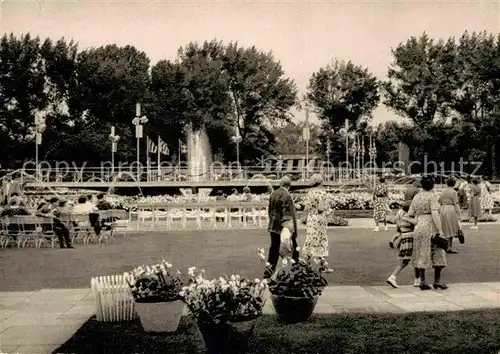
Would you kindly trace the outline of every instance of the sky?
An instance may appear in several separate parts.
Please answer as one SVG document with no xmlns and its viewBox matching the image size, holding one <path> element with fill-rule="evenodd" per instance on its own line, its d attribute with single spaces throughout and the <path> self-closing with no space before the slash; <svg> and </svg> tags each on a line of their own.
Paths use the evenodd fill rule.
<svg viewBox="0 0 500 354">
<path fill-rule="evenodd" d="M 380 79 L 384 79 L 391 61 L 391 49 L 412 36 L 418 36 L 424 32 L 435 38 L 459 37 L 465 30 L 476 31 L 500 32 L 500 2 L 464 1 L 419 2 L 403 1 L 183 1 L 92 1 L 88 0 L 72 1 L 47 1 L 0 0 L 0 27 L 3 33 L 21 34 L 26 33 L 57 39 L 63 37 L 77 41 L 81 48 L 115 43 L 119 45 L 133 45 L 147 53 L 153 64 L 162 59 L 174 59 L 178 48 L 192 41 L 202 41 L 217 38 L 227 42 L 236 41 L 245 46 L 253 45 L 265 51 L 272 51 L 276 59 L 281 62 L 286 75 L 294 79 L 302 95 L 305 91 L 311 74 L 336 59 L 353 62 L 366 67 Z M 398 118 L 381 104 L 374 114 L 374 124 Z M 297 119 L 303 119 L 304 112 L 297 112 Z"/>
</svg>

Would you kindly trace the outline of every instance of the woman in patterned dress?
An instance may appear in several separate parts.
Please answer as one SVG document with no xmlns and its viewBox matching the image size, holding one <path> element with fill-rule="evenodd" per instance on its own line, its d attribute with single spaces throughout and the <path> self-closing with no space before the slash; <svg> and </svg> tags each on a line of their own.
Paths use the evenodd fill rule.
<svg viewBox="0 0 500 354">
<path fill-rule="evenodd" d="M 473 219 L 474 225 L 470 229 L 478 229 L 478 220 L 481 214 L 481 188 L 479 184 L 479 179 L 473 178 L 469 190 L 470 188 L 470 215 Z"/>
<path fill-rule="evenodd" d="M 385 231 L 388 231 L 387 224 L 387 216 L 389 209 L 388 201 L 389 193 L 388 189 L 385 183 L 385 177 L 380 177 L 379 182 L 375 188 L 373 194 L 373 210 L 374 208 L 373 216 L 375 223 L 375 227 L 373 231 L 378 233 L 379 229 L 379 223 L 383 221 Z"/>
<path fill-rule="evenodd" d="M 481 208 L 484 213 L 485 211 L 485 214 L 492 215 L 492 211 L 494 204 L 493 200 L 492 193 L 493 192 L 492 187 L 486 176 L 483 176 L 480 184 L 481 188 Z"/>
<path fill-rule="evenodd" d="M 304 255 L 309 258 L 313 257 L 319 259 L 321 263 L 321 271 L 329 273 L 334 271 L 328 267 L 328 263 L 326 259 L 328 258 L 328 250 L 327 219 L 330 209 L 328 194 L 323 187 L 323 177 L 318 174 L 311 177 L 312 182 L 311 187 L 305 198 L 305 209 L 307 213 L 306 226 L 307 226 L 306 239 L 303 248 Z"/>
<path fill-rule="evenodd" d="M 434 268 L 434 282 L 433 287 L 436 289 L 446 289 L 449 287 L 443 283 L 441 277 L 442 269 L 447 266 L 446 257 L 446 253 L 444 249 L 439 248 L 431 242 L 431 238 L 437 234 L 443 235 L 439 211 L 440 207 L 438 199 L 438 195 L 434 192 L 434 178 L 431 176 L 424 176 L 421 181 L 422 191 L 416 195 L 411 204 L 408 213 L 410 217 L 415 216 L 417 220 L 413 234 L 413 246 L 412 263 L 413 267 L 418 269 L 419 276 L 419 280 L 416 281 L 415 286 L 419 286 L 421 290 L 428 290 L 432 288 L 426 283 L 425 276 L 425 269 Z"/>
<path fill-rule="evenodd" d="M 441 222 L 443 231 L 443 236 L 449 239 L 447 253 L 453 254 L 456 253 L 452 248 L 453 242 L 453 238 L 458 236 L 458 232 L 460 229 L 460 211 L 458 195 L 454 188 L 456 182 L 453 178 L 447 179 L 447 187 L 441 193 L 439 200 L 441 206 L 440 211 Z"/>
<path fill-rule="evenodd" d="M 395 217 L 395 221 L 401 234 L 401 238 L 398 246 L 400 263 L 391 275 L 387 280 L 388 284 L 395 288 L 399 287 L 396 281 L 397 276 L 410 262 L 412 258 L 413 248 L 413 231 L 416 220 L 408 216 L 409 205 L 404 205 L 397 213 Z M 419 278 L 419 274 L 416 268 L 415 271 L 415 279 Z M 414 285 L 419 285 L 417 280 L 415 281 Z"/>
</svg>

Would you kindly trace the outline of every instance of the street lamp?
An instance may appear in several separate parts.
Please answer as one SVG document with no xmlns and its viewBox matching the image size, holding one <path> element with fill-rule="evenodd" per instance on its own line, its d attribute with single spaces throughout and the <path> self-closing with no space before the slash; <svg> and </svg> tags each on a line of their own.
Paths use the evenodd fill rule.
<svg viewBox="0 0 500 354">
<path fill-rule="evenodd" d="M 329 179 L 330 177 L 330 162 L 331 144 L 330 138 L 328 135 L 326 145 L 327 164 L 327 175 Z"/>
<path fill-rule="evenodd" d="M 37 181 L 39 178 L 39 145 L 41 145 L 42 141 L 42 135 L 43 133 L 46 129 L 45 119 L 43 115 L 39 110 L 35 114 L 35 138 L 36 146 L 35 150 L 36 176 Z"/>
<path fill-rule="evenodd" d="M 113 125 L 111 128 L 111 134 L 109 135 L 109 139 L 111 143 L 111 147 L 112 167 L 112 175 L 114 175 L 115 163 L 115 154 L 117 151 L 117 144 L 120 139 L 120 137 L 119 135 L 115 135 L 115 128 Z"/>
<path fill-rule="evenodd" d="M 232 136 L 231 139 L 236 146 L 236 153 L 238 172 L 238 177 L 240 174 L 240 152 L 239 148 L 241 141 L 242 143 L 242 138 L 239 133 L 240 132 L 236 132 L 236 135 Z"/>
<path fill-rule="evenodd" d="M 140 160 L 140 140 L 143 136 L 143 124 L 147 123 L 148 121 L 147 117 L 145 116 L 141 116 L 141 107 L 139 103 L 137 103 L 136 106 L 136 116 L 132 121 L 132 122 L 135 126 L 135 134 L 137 141 L 137 182 L 141 181 L 140 180 L 140 172 L 139 168 Z"/>
<path fill-rule="evenodd" d="M 309 108 L 306 102 L 305 113 L 305 125 L 303 129 L 303 138 L 305 142 L 306 146 L 306 165 L 305 178 L 308 179 L 309 163 L 309 143 L 310 137 L 309 116 Z"/>
<path fill-rule="evenodd" d="M 375 142 L 375 138 L 371 135 L 370 134 L 369 141 L 369 147 L 368 152 L 370 160 L 370 166 L 372 169 L 373 172 L 373 165 L 376 165 L 376 161 L 377 151 Z"/>
</svg>

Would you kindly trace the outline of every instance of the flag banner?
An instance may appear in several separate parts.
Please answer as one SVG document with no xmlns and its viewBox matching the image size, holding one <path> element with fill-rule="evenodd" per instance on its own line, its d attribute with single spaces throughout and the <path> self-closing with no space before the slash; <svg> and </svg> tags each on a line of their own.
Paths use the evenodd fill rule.
<svg viewBox="0 0 500 354">
<path fill-rule="evenodd" d="M 149 153 L 156 153 L 158 152 L 158 148 L 154 142 L 148 137 L 147 140 L 148 147 L 149 149 Z"/>
<path fill-rule="evenodd" d="M 163 155 L 169 155 L 169 149 L 167 144 L 159 137 L 158 139 L 159 143 L 159 144 L 158 148 L 160 153 Z"/>
</svg>

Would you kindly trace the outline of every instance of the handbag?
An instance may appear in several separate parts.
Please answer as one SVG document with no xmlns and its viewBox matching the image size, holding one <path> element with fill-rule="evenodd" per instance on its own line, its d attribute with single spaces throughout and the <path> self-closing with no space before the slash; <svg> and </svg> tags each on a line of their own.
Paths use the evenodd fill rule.
<svg viewBox="0 0 500 354">
<path fill-rule="evenodd" d="M 292 256 L 292 250 L 291 231 L 287 228 L 283 228 L 281 232 L 280 237 L 281 240 L 279 253 L 282 258 L 287 258 Z"/>
<path fill-rule="evenodd" d="M 439 248 L 446 250 L 448 249 L 449 245 L 448 240 L 440 236 L 440 234 L 435 234 L 431 239 L 431 243 Z"/>
<path fill-rule="evenodd" d="M 460 243 L 460 244 L 464 244 L 465 242 L 465 236 L 462 229 L 459 229 L 457 233 L 457 234 L 456 238 L 457 237 Z"/>
</svg>

